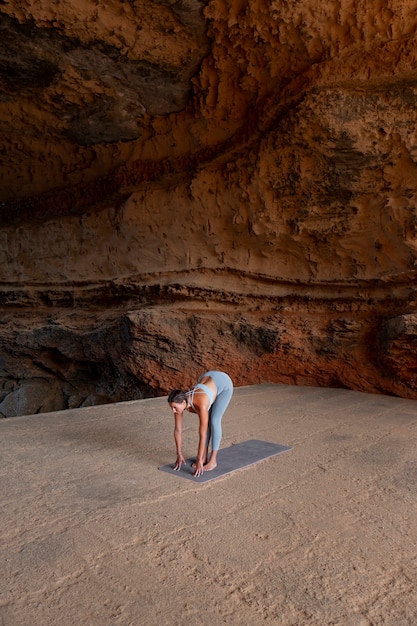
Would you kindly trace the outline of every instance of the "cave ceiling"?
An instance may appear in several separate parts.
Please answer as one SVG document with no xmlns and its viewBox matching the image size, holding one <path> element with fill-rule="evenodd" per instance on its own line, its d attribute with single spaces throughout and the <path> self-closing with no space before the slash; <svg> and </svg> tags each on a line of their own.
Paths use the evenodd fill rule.
<svg viewBox="0 0 417 626">
<path fill-rule="evenodd" d="M 88 182 L 111 173 L 114 167 L 123 163 L 134 149 L 153 132 L 152 123 L 155 119 L 169 119 L 185 109 L 192 99 L 192 79 L 209 50 L 206 21 L 202 13 L 203 3 L 198 0 L 125 2 L 117 0 L 108 2 L 1 2 L 0 7 L 0 143 L 2 157 L 0 167 L 0 198 L 2 202 L 4 219 L 18 219 L 9 212 L 35 210 L 35 197 Z"/>
</svg>

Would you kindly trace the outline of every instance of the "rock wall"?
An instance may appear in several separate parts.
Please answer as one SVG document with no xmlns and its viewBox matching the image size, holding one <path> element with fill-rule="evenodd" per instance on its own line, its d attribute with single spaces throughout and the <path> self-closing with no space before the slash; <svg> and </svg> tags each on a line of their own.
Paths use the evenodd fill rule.
<svg viewBox="0 0 417 626">
<path fill-rule="evenodd" d="M 7 416 L 164 394 L 174 386 L 191 385 L 202 368 L 227 369 L 237 385 L 265 382 L 338 386 L 417 398 L 417 327 L 416 284 L 417 273 L 416 6 L 406 0 L 365 2 L 349 0 L 237 1 L 95 1 L 11 0 L 0 4 L 0 107 L 2 158 L 0 165 L 0 295 L 4 313 L 0 328 L 1 414 Z"/>
</svg>

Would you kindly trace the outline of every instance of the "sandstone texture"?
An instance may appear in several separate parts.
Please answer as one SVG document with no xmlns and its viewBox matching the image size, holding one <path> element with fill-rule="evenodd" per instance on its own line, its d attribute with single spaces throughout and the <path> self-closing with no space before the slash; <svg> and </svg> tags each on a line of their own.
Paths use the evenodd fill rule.
<svg viewBox="0 0 417 626">
<path fill-rule="evenodd" d="M 265 384 L 237 388 L 223 420 L 223 438 L 218 460 L 221 467 L 224 449 L 255 438 L 292 447 L 290 451 L 205 483 L 157 470 L 174 462 L 173 420 L 164 397 L 0 420 L 1 498 L 2 505 L 1 546 L 2 564 L 0 618 L 2 626 L 310 626 L 414 626 L 416 621 L 417 506 L 416 413 L 414 400 L 341 389 Z M 197 419 L 188 413 L 182 446 L 187 459 L 195 455 L 198 438 Z"/>
<path fill-rule="evenodd" d="M 290 0 L 211 0 L 93 0 L 3 0 L 0 7 L 0 293 L 3 311 L 0 328 L 0 415 L 9 416 L 166 394 L 173 386 L 189 386 L 205 368 L 227 369 L 237 386 L 265 382 L 344 387 L 417 399 L 417 68 L 417 1 Z"/>
</svg>

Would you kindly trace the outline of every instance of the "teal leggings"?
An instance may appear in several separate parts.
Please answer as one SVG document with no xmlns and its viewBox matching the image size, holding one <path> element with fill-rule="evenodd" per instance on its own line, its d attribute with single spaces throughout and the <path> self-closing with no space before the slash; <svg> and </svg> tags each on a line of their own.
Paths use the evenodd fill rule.
<svg viewBox="0 0 417 626">
<path fill-rule="evenodd" d="M 233 394 L 233 383 L 231 379 L 226 373 L 218 371 L 207 371 L 199 378 L 199 382 L 204 376 L 210 376 L 213 380 L 216 386 L 217 394 L 215 399 L 209 410 L 209 427 L 207 441 L 207 446 L 211 438 L 212 450 L 216 451 L 219 449 L 222 436 L 222 418 L 229 404 Z"/>
</svg>

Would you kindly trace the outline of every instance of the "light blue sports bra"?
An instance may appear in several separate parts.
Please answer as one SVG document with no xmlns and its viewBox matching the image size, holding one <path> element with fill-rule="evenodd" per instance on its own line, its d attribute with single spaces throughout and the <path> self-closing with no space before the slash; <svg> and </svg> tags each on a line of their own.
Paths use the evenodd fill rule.
<svg viewBox="0 0 417 626">
<path fill-rule="evenodd" d="M 197 383 L 194 388 L 185 394 L 190 397 L 190 405 L 193 410 L 196 411 L 193 402 L 195 392 L 196 393 L 205 393 L 209 398 L 210 403 L 208 408 L 210 409 L 215 399 L 214 393 L 212 389 L 206 385 L 202 383 Z"/>
</svg>

